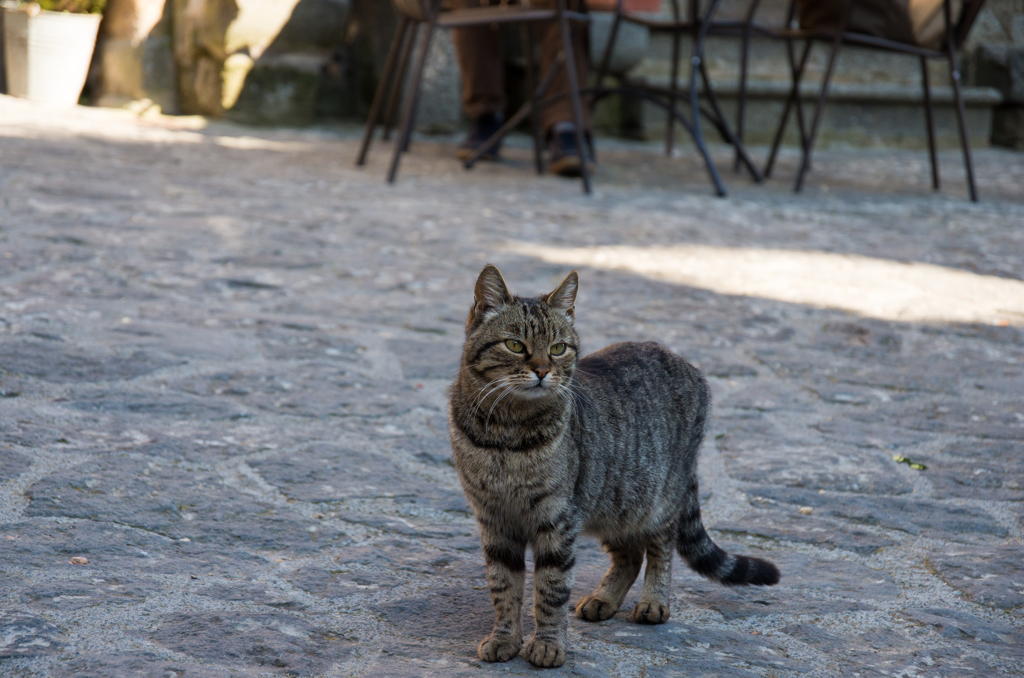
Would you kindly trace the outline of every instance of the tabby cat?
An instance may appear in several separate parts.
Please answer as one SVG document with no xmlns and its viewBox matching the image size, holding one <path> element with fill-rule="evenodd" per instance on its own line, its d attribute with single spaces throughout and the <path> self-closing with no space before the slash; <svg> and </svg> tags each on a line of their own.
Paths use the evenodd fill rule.
<svg viewBox="0 0 1024 678">
<path fill-rule="evenodd" d="M 564 664 L 576 537 L 586 533 L 599 538 L 612 563 L 596 591 L 578 602 L 575 614 L 587 621 L 607 620 L 617 612 L 647 557 L 642 595 L 630 614 L 634 623 L 661 624 L 670 616 L 672 550 L 676 549 L 694 571 L 726 585 L 771 585 L 779 582 L 779 570 L 768 561 L 728 554 L 711 541 L 700 519 L 696 464 L 709 410 L 709 388 L 699 370 L 656 343 L 618 343 L 580 359 L 579 340 L 573 325 L 578 276 L 573 270 L 552 293 L 532 299 L 511 295 L 498 269 L 490 264 L 480 273 L 467 323 L 461 370 L 451 390 L 450 427 L 455 465 L 480 527 L 491 595 L 496 612 L 493 632 L 480 643 L 477 654 L 486 662 L 508 661 L 522 648 L 521 610 L 524 596 L 526 546 L 533 547 L 536 633 L 525 649 L 526 658 L 537 667 L 556 667 Z"/>
</svg>

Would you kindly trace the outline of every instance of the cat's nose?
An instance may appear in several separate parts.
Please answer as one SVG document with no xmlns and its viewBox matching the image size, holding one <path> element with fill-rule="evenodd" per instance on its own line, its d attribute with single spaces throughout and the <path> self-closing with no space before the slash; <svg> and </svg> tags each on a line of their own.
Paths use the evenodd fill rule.
<svg viewBox="0 0 1024 678">
<path fill-rule="evenodd" d="M 537 375 L 539 380 L 543 380 L 545 376 L 550 373 L 550 368 L 546 366 L 538 366 L 534 368 L 534 371 Z"/>
</svg>

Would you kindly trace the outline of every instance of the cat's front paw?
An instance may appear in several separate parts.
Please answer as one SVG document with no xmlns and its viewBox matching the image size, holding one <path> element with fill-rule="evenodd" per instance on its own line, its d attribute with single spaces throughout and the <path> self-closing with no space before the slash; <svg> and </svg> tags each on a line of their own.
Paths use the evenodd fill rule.
<svg viewBox="0 0 1024 678">
<path fill-rule="evenodd" d="M 539 639 L 535 638 L 528 643 L 526 650 L 526 657 L 530 663 L 537 667 L 546 668 L 554 668 L 561 667 L 565 661 L 565 650 L 564 645 L 553 640 Z"/>
<path fill-rule="evenodd" d="M 516 639 L 510 636 L 491 634 L 482 641 L 478 648 L 478 655 L 481 660 L 489 662 L 506 662 L 517 656 L 521 647 L 522 643 L 521 639 Z"/>
<path fill-rule="evenodd" d="M 641 601 L 634 606 L 632 613 L 632 619 L 635 623 L 648 624 L 661 624 L 667 622 L 670 616 L 669 605 L 655 601 Z"/>
<path fill-rule="evenodd" d="M 576 608 L 576 613 L 578 617 L 584 620 L 594 622 L 607 620 L 614 616 L 619 609 L 611 603 L 601 599 L 593 595 L 589 595 L 580 600 Z"/>
</svg>

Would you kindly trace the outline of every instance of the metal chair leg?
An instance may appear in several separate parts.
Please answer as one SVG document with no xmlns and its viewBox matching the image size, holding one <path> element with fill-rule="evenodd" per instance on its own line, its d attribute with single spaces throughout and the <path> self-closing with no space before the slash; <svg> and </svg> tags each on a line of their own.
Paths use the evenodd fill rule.
<svg viewBox="0 0 1024 678">
<path fill-rule="evenodd" d="M 420 23 L 411 26 L 405 37 L 397 64 L 397 76 L 390 94 L 384 119 L 384 128 L 382 139 L 386 141 L 390 140 L 392 132 L 396 125 L 403 92 L 405 88 L 409 66 L 412 56 L 412 52 L 420 32 Z"/>
<path fill-rule="evenodd" d="M 605 77 L 607 76 L 610 65 L 611 56 L 617 36 L 620 23 L 621 22 L 622 0 L 618 0 L 616 9 L 609 35 L 608 41 L 605 46 L 599 68 L 597 72 L 596 87 L 601 89 Z"/>
<path fill-rule="evenodd" d="M 669 102 L 670 110 L 674 110 L 678 99 L 678 75 L 681 44 L 681 37 L 678 31 L 673 33 L 673 43 L 671 69 L 669 88 Z M 665 148 L 665 157 L 671 157 L 674 148 L 675 124 L 675 117 L 670 112 L 668 115 Z"/>
<path fill-rule="evenodd" d="M 787 50 L 790 56 L 791 70 L 791 75 L 793 82 L 789 96 L 786 101 L 763 174 L 766 178 L 770 177 L 777 156 L 777 152 L 783 138 L 791 109 L 796 105 L 798 113 L 800 112 L 799 101 L 799 93 L 800 85 L 812 45 L 811 41 L 806 41 L 799 65 L 793 61 L 791 41 L 787 41 Z M 806 143 L 804 137 L 804 127 L 800 121 L 801 146 L 802 150 L 806 148 Z"/>
<path fill-rule="evenodd" d="M 706 146 L 701 129 L 701 120 L 697 82 L 697 72 L 702 60 L 704 45 L 710 23 L 710 19 L 721 0 L 711 0 L 700 23 L 694 40 L 689 82 L 689 90 L 693 132 L 692 137 L 704 160 L 718 196 L 725 197 L 727 192 L 715 165 Z"/>
<path fill-rule="evenodd" d="M 535 95 L 536 81 L 533 62 L 534 46 L 529 25 L 524 23 L 521 27 L 522 46 L 525 58 L 526 72 L 526 90 L 528 97 L 527 102 L 535 105 L 530 106 L 531 120 L 531 128 L 533 140 L 535 167 L 538 174 L 543 174 L 544 171 L 542 137 L 538 107 L 532 102 Z"/>
<path fill-rule="evenodd" d="M 761 0 L 752 0 L 744 23 L 741 44 L 740 69 L 738 88 L 737 114 L 735 135 L 742 145 L 744 135 L 746 98 L 747 100 L 747 85 L 749 65 L 749 50 L 752 33 L 753 20 Z M 734 159 L 734 170 L 738 172 L 742 161 L 740 151 L 737 147 Z"/>
<path fill-rule="evenodd" d="M 701 62 L 699 69 L 713 114 L 711 118 L 722 134 L 726 142 L 733 146 L 737 155 L 753 176 L 755 183 L 763 182 L 763 177 L 747 154 L 742 144 L 729 127 L 710 82 L 705 63 Z"/>
<path fill-rule="evenodd" d="M 967 186 L 971 201 L 978 202 L 978 197 L 968 134 L 965 121 L 966 113 L 959 82 L 960 74 L 956 64 L 955 57 L 951 56 L 951 79 L 953 84 L 954 96 L 956 100 L 956 108 L 959 132 L 961 140 L 967 178 Z"/>
<path fill-rule="evenodd" d="M 797 95 L 794 100 L 795 112 L 801 152 L 807 149 L 809 139 L 804 111 L 804 103 L 798 87 Z M 805 53 L 802 57 L 802 61 L 798 70 L 791 40 L 787 42 L 787 58 L 791 68 L 798 74 L 798 80 L 801 84 L 803 76 L 806 71 L 806 60 L 812 47 L 813 40 L 805 40 Z M 786 24 L 791 26 L 796 18 L 797 8 L 797 1 L 790 1 Z M 855 0 L 848 0 L 847 5 L 847 13 L 851 10 Z M 845 23 L 848 19 L 848 15 L 840 29 L 845 30 Z M 813 167 L 808 159 L 808 171 Z"/>
<path fill-rule="evenodd" d="M 617 0 L 611 27 L 609 33 L 608 40 L 605 45 L 596 78 L 594 92 L 602 91 L 603 83 L 610 67 L 611 57 L 617 37 L 619 28 L 622 18 L 623 0 Z M 592 96 L 588 96 L 587 104 L 592 112 L 594 111 L 598 98 L 596 94 Z M 621 85 L 622 80 L 621 75 L 617 79 Z M 591 149 L 594 154 L 596 160 L 596 149 Z"/>
<path fill-rule="evenodd" d="M 436 14 L 436 9 L 430 16 L 426 24 L 426 30 L 421 41 L 419 52 L 404 106 L 401 134 L 396 142 L 387 178 L 388 183 L 394 183 L 398 170 L 401 154 L 407 149 L 415 120 L 415 116 L 423 72 L 429 53 L 429 49 L 435 28 Z"/>
<path fill-rule="evenodd" d="M 736 131 L 737 139 L 742 141 L 744 130 L 745 104 L 746 104 L 750 33 L 749 24 L 745 26 L 741 43 L 740 70 L 738 88 Z M 741 159 L 739 150 L 737 147 L 734 157 L 734 171 L 740 171 Z"/>
<path fill-rule="evenodd" d="M 978 202 L 978 197 L 973 168 L 969 139 L 966 126 L 966 112 L 960 85 L 960 73 L 957 62 L 954 41 L 954 31 L 950 5 L 949 1 L 943 3 L 946 26 L 946 49 L 955 101 L 958 124 L 965 164 L 968 191 L 971 201 Z"/>
<path fill-rule="evenodd" d="M 936 144 L 933 117 L 933 109 L 930 88 L 928 69 L 928 62 L 926 57 L 922 56 L 920 58 L 924 96 L 924 103 L 932 179 L 933 189 L 937 191 L 940 187 L 940 182 L 939 169 L 936 151 Z"/>
<path fill-rule="evenodd" d="M 798 91 L 798 94 L 794 102 L 797 126 L 801 149 L 806 149 L 808 145 L 808 138 L 807 127 L 804 112 L 803 100 Z M 802 78 L 805 72 L 806 62 L 805 62 L 800 73 L 800 82 L 802 82 Z M 804 48 L 809 50 L 811 47 L 811 41 L 808 41 Z M 795 63 L 791 54 L 790 58 L 791 63 Z M 807 169 L 810 169 L 810 164 Z"/>
<path fill-rule="evenodd" d="M 823 110 L 835 64 L 842 44 L 843 30 L 838 30 L 834 39 L 831 52 L 822 85 L 807 141 L 807 145 L 802 156 L 802 160 L 793 191 L 798 192 L 802 190 L 803 182 L 810 165 L 814 142 L 821 120 Z"/>
<path fill-rule="evenodd" d="M 591 184 L 587 158 L 587 149 L 583 124 L 582 103 L 577 75 L 570 23 L 565 14 L 566 10 L 566 0 L 558 0 L 558 12 L 566 61 L 565 66 L 567 70 L 575 128 L 575 136 L 581 159 L 581 177 L 585 194 L 591 194 Z"/>
<path fill-rule="evenodd" d="M 396 33 L 389 50 L 377 89 L 372 102 L 360 149 L 356 161 L 357 166 L 364 166 L 371 143 L 373 134 L 379 121 L 383 102 L 386 95 L 393 85 L 392 81 L 399 53 L 404 42 L 410 19 L 403 15 L 400 20 Z"/>
</svg>

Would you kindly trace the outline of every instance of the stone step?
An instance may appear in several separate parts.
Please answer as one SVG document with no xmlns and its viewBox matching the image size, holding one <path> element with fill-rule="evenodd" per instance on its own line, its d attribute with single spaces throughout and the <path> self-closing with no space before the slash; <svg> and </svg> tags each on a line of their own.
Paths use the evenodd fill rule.
<svg viewBox="0 0 1024 678">
<path fill-rule="evenodd" d="M 891 54 L 862 48 L 846 48 L 840 53 L 820 129 L 818 143 L 824 145 L 835 142 L 857 146 L 884 146 L 923 148 L 927 143 L 920 61 L 915 57 Z M 762 39 L 751 41 L 745 138 L 751 144 L 771 143 L 791 86 L 784 42 Z M 739 65 L 739 40 L 731 38 L 709 39 L 704 55 L 715 92 L 730 123 L 735 121 L 738 95 Z M 606 131 L 613 133 L 628 129 L 632 135 L 656 139 L 664 135 L 667 115 L 653 103 L 628 105 L 606 104 L 598 117 Z M 935 115 L 937 145 L 944 148 L 960 146 L 948 69 L 944 60 L 931 60 L 928 65 Z M 967 127 L 973 146 L 988 146 L 994 109 L 1004 102 L 998 89 L 986 87 L 963 87 Z M 629 73 L 628 80 L 656 90 L 667 91 L 671 69 L 671 39 L 665 34 L 650 36 L 647 57 Z M 808 121 L 813 113 L 829 51 L 820 45 L 812 51 L 801 92 Z M 691 42 L 683 40 L 679 70 L 683 96 L 687 95 Z M 796 145 L 798 139 L 793 122 L 783 142 Z M 717 133 L 710 127 L 709 138 L 717 138 Z"/>
<path fill-rule="evenodd" d="M 830 87 L 819 132 L 819 143 L 828 144 L 836 141 L 855 146 L 890 146 L 921 148 L 927 144 L 922 87 L 881 84 L 838 83 Z M 744 139 L 753 144 L 771 143 L 791 87 L 787 81 L 748 81 Z M 1003 102 L 999 90 L 985 87 L 964 87 L 962 91 L 967 111 L 966 122 L 972 145 L 987 146 L 993 108 Z M 936 139 L 940 147 L 959 147 L 952 88 L 948 86 L 935 86 L 932 91 Z M 730 124 L 735 124 L 739 84 L 733 80 L 713 82 L 714 91 Z M 666 118 L 662 108 L 645 102 L 641 108 L 642 127 L 647 137 L 656 138 L 664 135 Z M 804 83 L 800 92 L 808 125 L 820 91 L 818 83 Z M 668 76 L 648 76 L 635 79 L 636 84 L 667 93 L 669 82 Z M 795 125 L 792 121 L 784 143 L 796 145 L 797 141 Z M 688 86 L 680 89 L 680 99 L 688 97 Z M 708 137 L 718 136 L 709 126 Z"/>
</svg>

